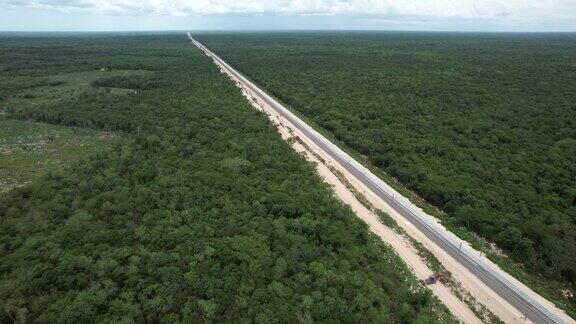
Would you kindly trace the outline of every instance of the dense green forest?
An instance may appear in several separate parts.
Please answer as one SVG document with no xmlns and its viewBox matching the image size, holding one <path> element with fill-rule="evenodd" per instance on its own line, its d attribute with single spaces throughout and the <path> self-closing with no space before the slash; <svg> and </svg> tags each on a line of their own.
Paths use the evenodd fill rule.
<svg viewBox="0 0 576 324">
<path fill-rule="evenodd" d="M 449 322 L 453 320 L 445 308 L 422 287 L 390 248 L 376 239 L 353 213 L 332 197 L 330 188 L 315 175 L 313 167 L 286 144 L 265 116 L 252 109 L 232 82 L 220 74 L 212 62 L 189 44 L 184 35 L 92 35 L 72 37 L 0 37 L 0 104 L 9 118 L 124 133 L 125 140 L 83 159 L 62 171 L 56 171 L 0 197 L 0 322 L 186 322 L 213 321 L 258 322 Z"/>
<path fill-rule="evenodd" d="M 304 33 L 245 34 L 206 34 L 195 37 L 281 100 L 335 136 L 340 142 L 367 157 L 371 163 L 396 178 L 429 202 L 447 213 L 442 222 L 453 228 L 464 227 L 495 243 L 515 261 L 523 264 L 526 270 L 572 287 L 576 282 L 576 255 L 572 252 L 576 244 L 576 54 L 576 34 L 469 34 L 413 33 Z"/>
</svg>

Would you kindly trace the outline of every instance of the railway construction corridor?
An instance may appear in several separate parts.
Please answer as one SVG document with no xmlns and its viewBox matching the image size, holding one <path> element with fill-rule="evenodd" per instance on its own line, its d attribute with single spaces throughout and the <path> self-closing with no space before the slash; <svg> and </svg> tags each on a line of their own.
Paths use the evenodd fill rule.
<svg viewBox="0 0 576 324">
<path fill-rule="evenodd" d="M 205 52 L 226 73 L 235 79 L 257 99 L 271 108 L 293 125 L 304 138 L 336 162 L 346 173 L 348 180 L 366 194 L 377 207 L 381 208 L 395 218 L 402 227 L 414 238 L 424 244 L 477 300 L 488 307 L 493 313 L 506 322 L 523 322 L 525 318 L 535 323 L 575 323 L 564 312 L 500 269 L 463 241 L 442 226 L 432 217 L 424 212 L 323 136 L 243 76 L 189 34 L 188 35 L 193 44 Z"/>
</svg>

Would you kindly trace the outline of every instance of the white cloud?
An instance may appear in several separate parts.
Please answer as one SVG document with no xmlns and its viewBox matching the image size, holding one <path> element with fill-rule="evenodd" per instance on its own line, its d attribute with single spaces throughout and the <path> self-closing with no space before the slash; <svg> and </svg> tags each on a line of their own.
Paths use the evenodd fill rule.
<svg viewBox="0 0 576 324">
<path fill-rule="evenodd" d="M 183 16 L 197 14 L 211 15 L 234 14 L 267 14 L 311 16 L 315 15 L 338 16 L 361 16 L 406 19 L 431 19 L 435 20 L 452 18 L 461 19 L 478 19 L 504 23 L 516 24 L 576 22 L 576 0 L 0 0 L 0 4 L 12 8 L 20 8 L 24 7 L 67 12 L 92 12 L 137 15 L 154 15 Z"/>
</svg>

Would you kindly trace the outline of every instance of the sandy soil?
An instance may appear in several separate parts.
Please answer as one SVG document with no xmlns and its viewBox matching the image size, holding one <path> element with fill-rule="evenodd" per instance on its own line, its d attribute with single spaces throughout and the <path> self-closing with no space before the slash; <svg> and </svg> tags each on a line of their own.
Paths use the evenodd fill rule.
<svg viewBox="0 0 576 324">
<path fill-rule="evenodd" d="M 412 238 L 421 243 L 439 260 L 461 286 L 461 290 L 467 292 L 504 322 L 509 323 L 530 323 L 522 314 L 483 283 L 467 269 L 442 250 L 415 227 L 340 165 L 296 128 L 262 101 L 257 100 L 254 94 L 231 75 L 222 70 L 242 89 L 244 94 L 255 107 L 266 114 L 274 122 L 285 141 L 295 136 L 306 145 L 291 140 L 293 149 L 304 154 L 310 160 L 316 163 L 316 168 L 321 177 L 334 188 L 334 194 L 342 201 L 350 206 L 357 216 L 366 222 L 372 231 L 393 248 L 412 270 L 417 277 L 423 279 L 433 273 L 408 240 L 380 222 L 377 216 L 366 208 L 356 199 L 354 195 L 338 178 L 330 169 L 335 169 L 341 173 L 351 185 L 367 199 L 375 207 L 391 216 Z M 467 305 L 456 297 L 449 288 L 441 284 L 437 284 L 428 286 L 432 291 L 453 313 L 457 318 L 467 323 L 477 323 L 481 321 L 470 309 Z M 544 305 L 551 309 L 567 323 L 576 323 L 572 319 L 552 304 L 506 273 L 501 271 L 509 279 Z"/>
</svg>

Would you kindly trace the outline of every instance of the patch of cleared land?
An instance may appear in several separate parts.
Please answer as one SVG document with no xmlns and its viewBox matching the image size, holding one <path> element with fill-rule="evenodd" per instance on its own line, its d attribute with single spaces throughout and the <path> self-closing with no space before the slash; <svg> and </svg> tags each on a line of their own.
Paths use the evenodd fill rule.
<svg viewBox="0 0 576 324">
<path fill-rule="evenodd" d="M 75 160 L 108 147 L 113 139 L 117 137 L 115 133 L 85 129 L 10 119 L 8 114 L 2 110 L 0 120 L 0 194 L 23 185 L 41 175 L 51 171 L 61 169 Z M 3 104 L 4 109 L 35 106 L 40 109 L 45 109 L 60 102 L 73 99 L 84 94 L 102 93 L 104 95 L 123 95 L 137 92 L 133 89 L 93 86 L 96 81 L 115 77 L 136 76 L 144 75 L 151 72 L 146 71 L 126 70 L 95 70 L 83 72 L 69 73 L 36 78 L 30 87 L 23 89 L 8 97 Z M 22 81 L 15 77 L 14 82 Z"/>
<path fill-rule="evenodd" d="M 128 89 L 109 87 L 95 87 L 94 82 L 105 79 L 116 77 L 138 76 L 150 73 L 149 71 L 129 70 L 95 70 L 93 71 L 70 73 L 49 76 L 44 78 L 38 78 L 37 82 L 43 85 L 22 90 L 9 98 L 5 103 L 6 107 L 13 107 L 21 105 L 31 105 L 36 106 L 56 104 L 60 101 L 73 99 L 75 97 L 88 93 L 100 92 L 104 94 L 118 95 L 134 93 L 134 89 Z"/>
<path fill-rule="evenodd" d="M 86 129 L 79 129 L 61 126 L 7 119 L 5 115 L 0 115 L 0 193 L 2 193 L 25 184 L 43 174 L 63 168 L 79 158 L 99 151 L 109 146 L 113 139 L 117 137 L 114 133 L 97 131 Z"/>
</svg>

